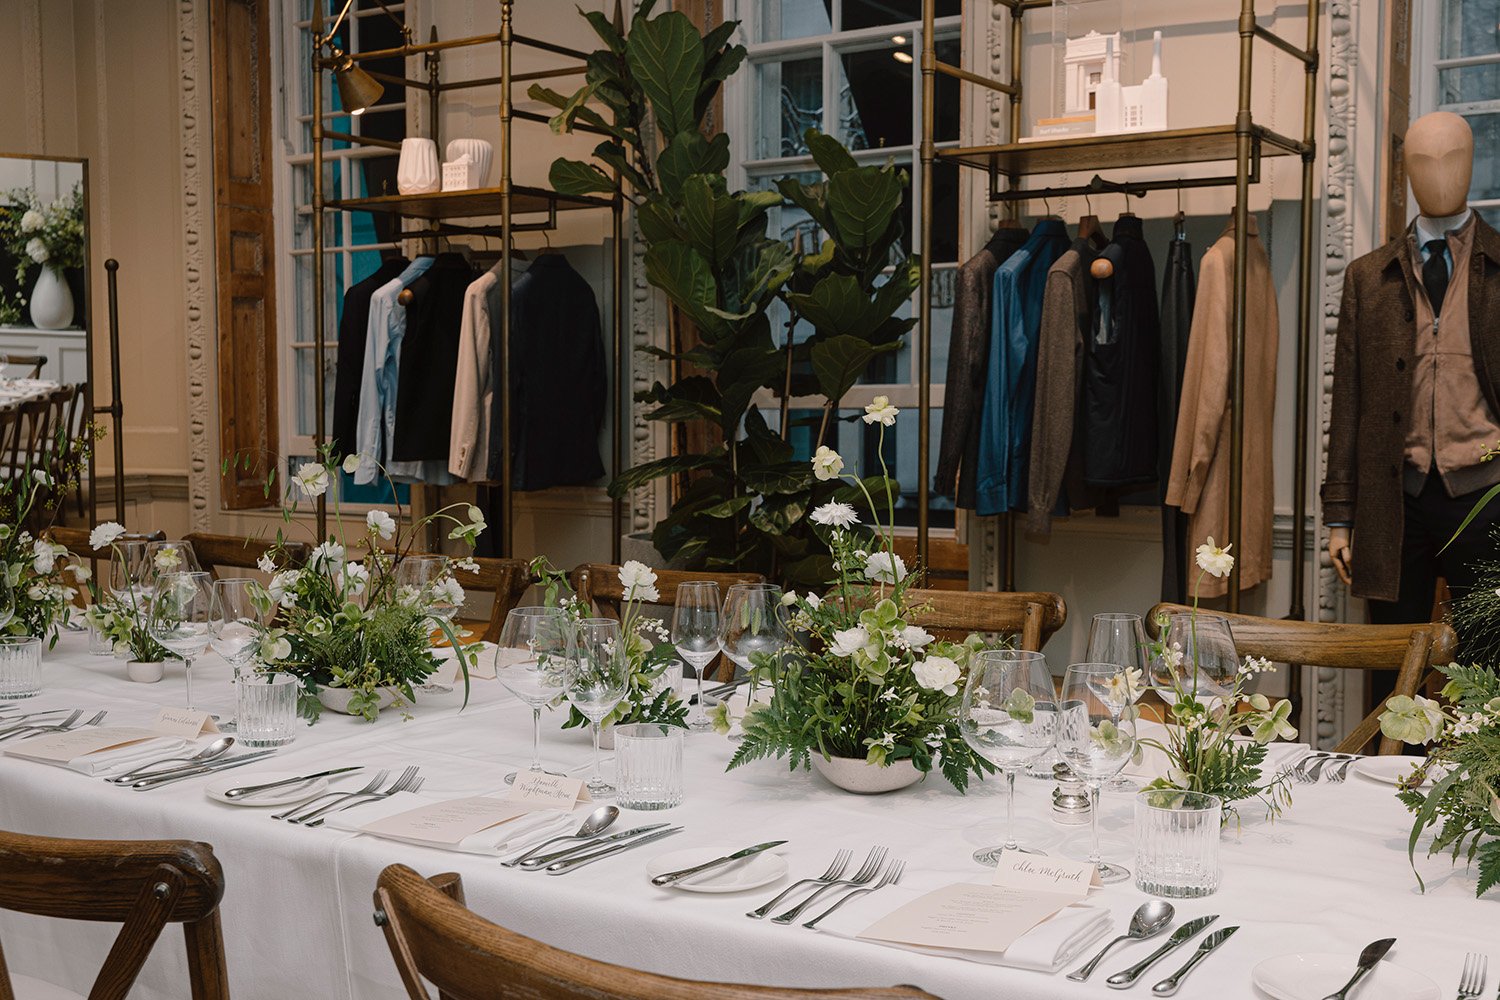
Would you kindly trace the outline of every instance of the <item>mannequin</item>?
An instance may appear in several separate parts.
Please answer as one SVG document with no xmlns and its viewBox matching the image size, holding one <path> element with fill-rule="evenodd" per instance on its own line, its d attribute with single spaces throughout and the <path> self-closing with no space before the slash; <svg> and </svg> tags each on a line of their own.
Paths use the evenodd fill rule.
<svg viewBox="0 0 1500 1000">
<path fill-rule="evenodd" d="M 1398 238 L 1349 265 L 1339 323 L 1328 475 L 1323 491 L 1331 563 L 1356 596 L 1370 598 L 1372 619 L 1389 622 L 1426 621 L 1430 617 L 1434 579 L 1444 576 L 1457 596 L 1472 582 L 1474 565 L 1495 551 L 1489 532 L 1497 522 L 1494 510 L 1476 520 L 1458 543 L 1443 547 L 1486 488 L 1500 480 L 1500 463 L 1480 461 L 1485 446 L 1500 444 L 1500 339 L 1487 318 L 1500 303 L 1500 236 L 1467 207 L 1475 144 L 1468 123 L 1455 113 L 1439 112 L 1418 118 L 1405 135 L 1404 163 L 1420 215 Z M 1366 540 L 1356 559 L 1356 534 Z"/>
</svg>

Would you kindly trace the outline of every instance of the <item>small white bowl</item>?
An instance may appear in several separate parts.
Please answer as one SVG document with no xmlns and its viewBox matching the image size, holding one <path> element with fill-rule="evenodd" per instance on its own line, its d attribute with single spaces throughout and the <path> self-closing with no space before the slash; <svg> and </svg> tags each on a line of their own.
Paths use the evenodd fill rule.
<svg viewBox="0 0 1500 1000">
<path fill-rule="evenodd" d="M 131 660 L 126 662 L 126 670 L 129 680 L 140 683 L 155 683 L 160 681 L 164 675 L 164 662 L 144 662 L 136 660 Z"/>
</svg>

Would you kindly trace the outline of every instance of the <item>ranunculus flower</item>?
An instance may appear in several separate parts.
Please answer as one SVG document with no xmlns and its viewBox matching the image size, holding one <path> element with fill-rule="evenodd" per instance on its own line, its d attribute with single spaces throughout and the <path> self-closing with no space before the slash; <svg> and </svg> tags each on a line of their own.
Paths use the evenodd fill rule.
<svg viewBox="0 0 1500 1000">
<path fill-rule="evenodd" d="M 369 572 L 362 563 L 349 563 L 343 567 L 343 573 L 345 584 L 345 595 L 351 597 L 361 595 L 365 590 L 369 580 Z"/>
<path fill-rule="evenodd" d="M 822 604 L 822 599 L 816 593 L 810 592 L 806 594 L 804 599 L 808 606 L 814 609 L 818 608 Z"/>
<path fill-rule="evenodd" d="M 98 525 L 90 532 L 89 541 L 92 550 L 99 550 L 111 545 L 126 533 L 126 529 L 117 522 L 109 521 Z"/>
<path fill-rule="evenodd" d="M 899 634 L 903 642 L 910 648 L 914 650 L 919 650 L 934 641 L 934 636 L 918 625 L 908 625 L 899 630 Z"/>
<path fill-rule="evenodd" d="M 308 462 L 299 466 L 293 480 L 302 493 L 309 498 L 316 498 L 325 494 L 329 486 L 329 477 L 326 467 L 318 463 Z"/>
<path fill-rule="evenodd" d="M 332 541 L 327 541 L 320 544 L 312 550 L 308 564 L 310 568 L 322 570 L 330 575 L 337 572 L 346 561 L 346 551 L 344 546 Z"/>
<path fill-rule="evenodd" d="M 654 603 L 659 600 L 659 593 L 656 587 L 657 575 L 654 570 L 637 560 L 628 560 L 620 568 L 618 575 L 624 594 L 624 599 Z"/>
<path fill-rule="evenodd" d="M 39 211 L 35 209 L 29 209 L 23 215 L 20 224 L 20 231 L 24 233 L 30 233 L 42 228 L 45 223 L 44 215 Z"/>
<path fill-rule="evenodd" d="M 39 238 L 33 238 L 27 242 L 25 249 L 26 254 L 37 264 L 45 264 L 49 259 L 50 255 L 43 241 Z"/>
<path fill-rule="evenodd" d="M 1443 714 L 1436 701 L 1419 695 L 1414 698 L 1400 695 L 1389 698 L 1379 721 L 1382 734 L 1405 743 L 1424 744 L 1433 741 L 1441 731 L 1443 723 Z"/>
<path fill-rule="evenodd" d="M 263 553 L 257 560 L 257 568 L 261 571 L 268 574 L 274 573 L 276 568 L 274 561 L 269 553 Z"/>
<path fill-rule="evenodd" d="M 445 576 L 433 585 L 433 598 L 436 604 L 457 607 L 462 605 L 465 599 L 465 591 L 455 578 L 451 576 Z"/>
<path fill-rule="evenodd" d="M 865 578 L 876 582 L 894 585 L 902 581 L 907 574 L 906 566 L 900 556 L 882 551 L 870 554 L 863 569 Z"/>
<path fill-rule="evenodd" d="M 375 509 L 368 512 L 366 518 L 367 527 L 375 533 L 380 539 L 389 539 L 393 537 L 397 526 L 392 516 L 384 510 Z"/>
<path fill-rule="evenodd" d="M 1205 572 L 1217 578 L 1227 577 L 1233 569 L 1234 558 L 1229 552 L 1232 544 L 1221 548 L 1216 545 L 1212 537 L 1208 537 L 1205 542 L 1196 549 L 1196 564 Z"/>
<path fill-rule="evenodd" d="M 962 674 L 957 663 L 948 657 L 930 656 L 913 663 L 913 674 L 919 686 L 931 690 L 937 690 L 950 697 L 957 694 L 957 682 Z"/>
<path fill-rule="evenodd" d="M 344 457 L 341 467 L 346 474 L 353 475 L 357 470 L 360 463 L 360 459 L 358 454 L 351 454 Z"/>
<path fill-rule="evenodd" d="M 847 528 L 860 523 L 855 508 L 848 504 L 834 501 L 815 508 L 810 516 L 813 522 L 820 525 L 841 528 Z"/>
<path fill-rule="evenodd" d="M 56 553 L 52 545 L 44 540 L 38 539 L 33 543 L 33 567 L 36 573 L 45 575 L 53 571 L 56 559 Z"/>
<path fill-rule="evenodd" d="M 844 467 L 844 461 L 837 452 L 826 446 L 820 446 L 812 459 L 812 463 L 815 477 L 820 481 L 828 481 L 838 478 Z"/>
<path fill-rule="evenodd" d="M 888 395 L 877 395 L 870 404 L 864 406 L 865 414 L 861 419 L 867 424 L 879 423 L 886 427 L 893 426 L 900 410 L 891 404 Z"/>
<path fill-rule="evenodd" d="M 865 628 L 857 626 L 850 629 L 835 631 L 830 651 L 835 657 L 851 657 L 871 645 L 871 636 Z"/>
</svg>

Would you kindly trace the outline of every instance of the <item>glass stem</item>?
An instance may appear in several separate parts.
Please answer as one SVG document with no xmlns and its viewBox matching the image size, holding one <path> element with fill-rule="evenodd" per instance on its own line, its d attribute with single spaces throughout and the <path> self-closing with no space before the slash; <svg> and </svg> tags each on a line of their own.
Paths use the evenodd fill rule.
<svg viewBox="0 0 1500 1000">
<path fill-rule="evenodd" d="M 1004 846 L 1004 850 L 1020 850 L 1015 837 L 1015 821 L 1014 796 L 1016 775 L 1015 771 L 1007 769 L 1005 773 L 1007 784 L 1007 823 L 1006 840 Z"/>
<path fill-rule="evenodd" d="M 530 768 L 531 772 L 539 772 L 543 770 L 540 758 L 540 737 L 541 729 L 540 724 L 541 708 L 533 705 L 533 756 Z"/>
<path fill-rule="evenodd" d="M 1091 852 L 1088 861 L 1096 866 L 1100 865 L 1101 859 L 1098 818 L 1100 795 L 1100 782 L 1096 780 L 1089 783 L 1090 803 L 1090 817 L 1092 840 Z"/>
<path fill-rule="evenodd" d="M 600 743 L 601 725 L 599 721 L 591 721 L 591 729 L 593 748 L 593 754 L 592 773 L 588 785 L 597 786 L 603 784 L 601 771 L 600 750 Z"/>
<path fill-rule="evenodd" d="M 703 681 L 706 664 L 694 666 L 697 678 L 697 697 L 693 722 L 700 722 L 706 718 L 704 702 L 704 688 Z"/>
<path fill-rule="evenodd" d="M 185 669 L 185 678 L 187 707 L 190 712 L 194 709 L 192 693 L 191 672 L 194 660 L 190 657 L 184 657 Z"/>
</svg>

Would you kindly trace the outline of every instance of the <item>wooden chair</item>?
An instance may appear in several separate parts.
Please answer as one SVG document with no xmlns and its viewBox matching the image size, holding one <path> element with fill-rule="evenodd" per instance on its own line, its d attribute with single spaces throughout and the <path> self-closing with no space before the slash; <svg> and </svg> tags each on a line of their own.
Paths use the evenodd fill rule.
<svg viewBox="0 0 1500 1000">
<path fill-rule="evenodd" d="M 1294 663 L 1363 671 L 1399 669 L 1394 695 L 1415 695 L 1432 664 L 1450 662 L 1457 640 L 1449 626 L 1439 623 L 1408 625 L 1373 625 L 1317 623 L 1272 619 L 1213 611 L 1204 613 L 1224 616 L 1229 622 L 1238 655 L 1263 657 L 1277 663 Z M 1385 707 L 1377 706 L 1334 748 L 1340 752 L 1357 753 L 1379 734 L 1379 719 Z M 1156 619 L 1160 613 L 1190 613 L 1191 608 L 1173 604 L 1158 604 L 1148 616 L 1146 626 L 1153 639 L 1157 633 Z M 1377 753 L 1385 755 L 1403 752 L 1400 742 L 1380 735 Z"/>
<path fill-rule="evenodd" d="M 219 568 L 244 570 L 257 569 L 258 560 L 272 549 L 276 543 L 267 540 L 199 532 L 192 532 L 183 536 L 184 541 L 190 542 L 199 564 L 211 573 L 213 579 L 220 579 Z M 288 564 L 297 567 L 304 565 L 310 554 L 309 546 L 304 542 L 286 541 L 281 545 Z"/>
<path fill-rule="evenodd" d="M 53 408 L 51 437 L 49 441 L 48 471 L 55 483 L 67 482 L 70 477 L 69 469 L 79 461 L 79 440 L 82 435 L 82 420 L 88 395 L 86 382 L 62 386 L 50 398 Z M 72 490 L 78 515 L 84 517 L 84 486 L 80 474 Z M 67 498 L 59 498 L 59 518 L 63 514 Z"/>
<path fill-rule="evenodd" d="M 0 353 L 0 365 L 7 366 L 24 366 L 29 369 L 24 373 L 5 372 L 6 378 L 21 378 L 36 379 L 40 378 L 41 372 L 48 359 L 45 355 Z"/>
<path fill-rule="evenodd" d="M 184 925 L 192 1000 L 228 1000 L 229 990 L 218 906 L 224 893 L 223 872 L 209 845 L 185 841 L 94 841 L 48 838 L 0 831 L 0 908 L 47 918 L 123 923 L 89 994 L 89 1000 L 124 1000 L 167 922 Z M 12 982 L 0 953 L 0 1000 L 14 1000 Z"/>
<path fill-rule="evenodd" d="M 518 605 L 531 583 L 529 567 L 524 560 L 478 557 L 472 557 L 479 571 L 455 570 L 455 578 L 467 592 L 490 593 L 493 597 L 492 609 L 487 623 L 460 619 L 460 623 L 469 626 L 483 625 L 483 641 L 498 642 L 507 614 Z"/>
<path fill-rule="evenodd" d="M 71 556 L 84 561 L 95 559 L 106 562 L 112 558 L 112 549 L 108 547 L 99 551 L 92 550 L 89 540 L 91 529 L 79 527 L 54 526 L 47 530 L 47 537 L 54 542 L 67 548 Z M 164 531 L 159 530 L 149 533 L 127 533 L 120 540 L 165 541 L 166 536 Z"/>
<path fill-rule="evenodd" d="M 600 616 L 619 619 L 625 591 L 619 580 L 619 566 L 608 564 L 582 564 L 570 573 L 570 583 L 578 598 L 588 606 L 593 607 Z M 675 604 L 678 587 L 683 583 L 697 581 L 716 582 L 722 591 L 735 584 L 753 584 L 766 582 L 764 576 L 754 573 L 730 573 L 657 570 L 657 589 L 660 596 L 659 604 L 670 607 Z"/>
<path fill-rule="evenodd" d="M 374 895 L 375 921 L 381 928 L 411 1000 L 432 1000 L 423 979 L 436 986 L 443 1000 L 728 1000 L 917 1000 L 934 996 L 913 987 L 857 989 L 799 989 L 698 982 L 647 973 L 579 956 L 536 941 L 487 921 L 466 908 L 458 874 L 440 874 L 430 881 L 400 864 L 387 867 L 379 877 Z"/>
<path fill-rule="evenodd" d="M 939 638 L 954 641 L 963 639 L 972 632 L 1018 635 L 1021 649 L 1040 652 L 1045 644 L 1065 623 L 1067 615 L 1065 602 L 1060 595 L 1047 592 L 963 592 L 912 588 L 906 591 L 908 606 L 916 609 L 909 617 L 910 622 L 927 629 Z"/>
</svg>

